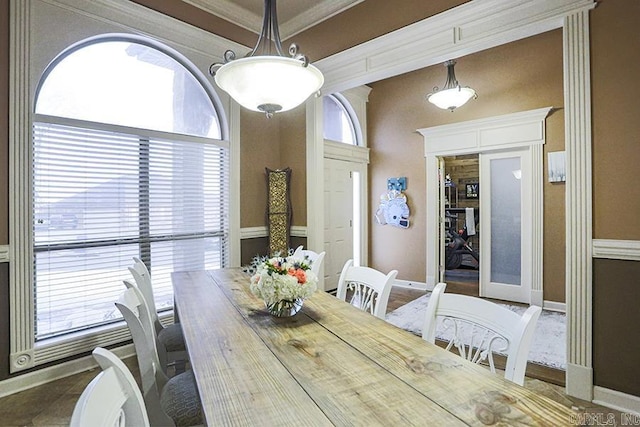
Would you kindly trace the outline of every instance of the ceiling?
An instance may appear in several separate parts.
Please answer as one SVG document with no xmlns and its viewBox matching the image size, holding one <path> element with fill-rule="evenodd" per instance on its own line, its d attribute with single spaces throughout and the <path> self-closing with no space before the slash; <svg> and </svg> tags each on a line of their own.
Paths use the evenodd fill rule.
<svg viewBox="0 0 640 427">
<path fill-rule="evenodd" d="M 365 0 L 278 0 L 277 5 L 277 11 L 280 36 L 284 40 Z M 264 4 L 263 0 L 183 0 L 183 1 L 256 33 L 260 33 L 262 24 Z"/>
</svg>

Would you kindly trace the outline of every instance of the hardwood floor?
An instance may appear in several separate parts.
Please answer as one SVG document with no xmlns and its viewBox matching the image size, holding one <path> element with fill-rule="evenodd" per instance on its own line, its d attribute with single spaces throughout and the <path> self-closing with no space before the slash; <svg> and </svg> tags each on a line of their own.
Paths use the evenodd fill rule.
<svg viewBox="0 0 640 427">
<path fill-rule="evenodd" d="M 39 426 L 53 427 L 62 426 L 68 426 L 73 409 L 77 400 L 85 387 L 95 376 L 99 371 L 96 369 L 64 378 L 21 392 L 0 399 L 0 427 Z M 619 412 L 584 401 L 566 396 L 563 387 L 557 385 L 560 381 L 564 385 L 564 372 L 560 371 L 556 378 L 547 371 L 555 371 L 542 367 L 539 371 L 528 368 L 525 386 L 578 411 L 593 414 L 601 413 L 607 415 L 613 413 L 616 419 L 621 419 Z M 388 311 L 392 311 L 401 306 L 423 295 L 424 291 L 413 289 L 393 288 L 388 305 Z M 139 377 L 136 358 L 129 358 L 124 361 L 133 372 L 135 377 Z M 546 381 L 547 376 L 552 379 Z"/>
</svg>

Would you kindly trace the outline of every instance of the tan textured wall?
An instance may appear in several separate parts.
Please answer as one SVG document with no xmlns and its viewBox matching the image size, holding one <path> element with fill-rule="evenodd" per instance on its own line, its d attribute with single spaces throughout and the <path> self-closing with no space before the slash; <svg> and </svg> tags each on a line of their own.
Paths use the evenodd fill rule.
<svg viewBox="0 0 640 427">
<path fill-rule="evenodd" d="M 267 189 L 265 168 L 277 169 L 282 167 L 280 156 L 280 119 L 276 116 L 269 120 L 263 115 L 243 109 L 241 113 L 241 140 L 240 144 L 241 168 L 241 180 L 240 184 L 241 198 L 241 227 L 266 226 Z"/>
<path fill-rule="evenodd" d="M 414 131 L 421 128 L 464 121 L 551 106 L 561 108 L 563 103 L 562 60 L 562 32 L 558 30 L 458 59 L 456 75 L 461 84 L 472 86 L 478 93 L 479 97 L 454 112 L 440 110 L 425 101 L 425 96 L 435 86 L 443 86 L 447 71 L 442 64 L 371 84 L 369 107 L 369 143 L 371 148 L 370 183 L 370 211 L 375 212 L 379 197 L 386 189 L 386 178 L 396 176 L 406 176 L 408 180 L 407 194 L 411 211 L 411 227 L 405 230 L 387 226 L 380 226 L 371 220 L 370 253 L 371 265 L 383 271 L 398 268 L 400 279 L 425 281 L 425 239 L 434 237 L 426 235 L 425 212 L 425 170 L 423 138 Z M 545 221 L 546 233 L 545 256 L 544 299 L 564 302 L 564 184 L 545 184 Z M 564 150 L 564 119 L 560 110 L 547 119 L 547 142 L 544 152 Z"/>
<path fill-rule="evenodd" d="M 321 59 L 402 27 L 406 26 L 464 3 L 469 0 L 402 0 L 401 2 L 385 0 L 368 0 L 362 2 L 298 35 L 293 36 L 285 43 L 296 42 L 300 47 L 301 51 L 313 61 Z"/>
<path fill-rule="evenodd" d="M 592 93 L 594 180 L 593 184 L 594 204 L 594 238 L 605 239 L 640 240 L 640 187 L 637 176 L 640 163 L 640 115 L 639 111 L 640 87 L 637 83 L 640 73 L 640 1 L 601 1 L 593 12 L 591 21 Z"/>
<path fill-rule="evenodd" d="M 280 149 L 281 167 L 290 167 L 292 171 L 291 176 L 291 201 L 293 209 L 292 225 L 305 226 L 307 214 L 306 199 L 306 112 L 304 107 L 299 107 L 295 109 L 284 113 L 280 117 Z"/>
</svg>

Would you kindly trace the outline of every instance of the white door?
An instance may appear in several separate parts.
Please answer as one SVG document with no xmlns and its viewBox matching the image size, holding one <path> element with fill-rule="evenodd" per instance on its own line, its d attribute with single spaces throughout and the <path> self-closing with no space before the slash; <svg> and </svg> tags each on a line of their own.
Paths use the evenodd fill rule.
<svg viewBox="0 0 640 427">
<path fill-rule="evenodd" d="M 326 253 L 324 260 L 325 290 L 336 289 L 339 277 L 345 262 L 349 259 L 354 258 L 353 223 L 354 215 L 354 190 L 352 169 L 358 166 L 347 161 L 325 158 L 325 178 L 324 189 L 325 229 L 324 235 L 325 240 L 324 249 Z"/>
<path fill-rule="evenodd" d="M 526 303 L 530 303 L 531 298 L 532 232 L 531 189 L 530 153 L 528 149 L 504 152 L 480 154 L 480 216 L 481 242 L 480 295 L 484 297 Z"/>
</svg>

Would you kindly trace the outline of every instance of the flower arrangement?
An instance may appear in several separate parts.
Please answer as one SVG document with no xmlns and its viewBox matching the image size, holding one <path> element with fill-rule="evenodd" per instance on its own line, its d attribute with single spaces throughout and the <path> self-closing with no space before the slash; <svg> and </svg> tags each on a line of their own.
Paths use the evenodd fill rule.
<svg viewBox="0 0 640 427">
<path fill-rule="evenodd" d="M 256 270 L 251 279 L 250 288 L 252 293 L 263 300 L 268 310 L 276 316 L 294 315 L 300 308 L 303 300 L 309 298 L 317 289 L 317 277 L 310 269 L 310 262 L 306 259 L 296 258 L 292 256 L 284 257 L 276 256 L 256 263 Z"/>
</svg>

